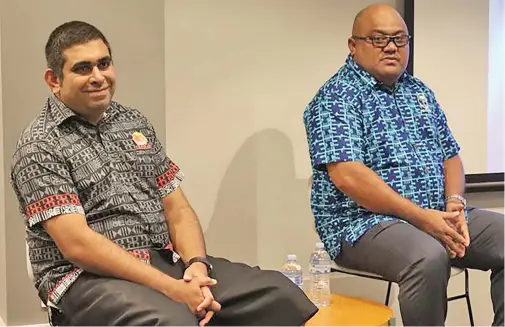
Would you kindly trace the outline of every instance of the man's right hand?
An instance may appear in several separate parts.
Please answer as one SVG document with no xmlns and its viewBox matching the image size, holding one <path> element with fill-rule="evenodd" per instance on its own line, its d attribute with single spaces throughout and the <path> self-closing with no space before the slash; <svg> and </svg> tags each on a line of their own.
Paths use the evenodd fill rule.
<svg viewBox="0 0 505 327">
<path fill-rule="evenodd" d="M 221 310 L 221 305 L 215 300 L 211 291 L 208 286 L 202 286 L 201 289 L 204 299 L 197 308 L 197 315 L 203 317 L 199 324 L 201 326 L 205 326 L 217 312 Z M 195 279 L 202 279 L 208 278 L 206 267 L 200 270 L 198 269 L 195 270 L 193 267 L 198 268 L 197 265 L 199 264 L 193 264 L 184 272 L 183 280 L 188 283 Z"/>
<path fill-rule="evenodd" d="M 166 295 L 175 301 L 187 304 L 190 309 L 193 313 L 198 316 L 198 308 L 204 299 L 201 288 L 207 286 L 214 286 L 217 282 L 213 279 L 209 277 L 203 278 L 194 279 L 189 282 L 187 282 L 182 279 L 176 281 L 173 287 L 166 291 Z"/>
<path fill-rule="evenodd" d="M 424 231 L 440 241 L 444 244 L 459 257 L 463 257 L 465 254 L 465 238 L 450 226 L 447 221 L 450 221 L 458 216 L 460 212 L 444 212 L 436 210 L 428 209 L 426 211 L 424 222 L 420 228 Z"/>
</svg>

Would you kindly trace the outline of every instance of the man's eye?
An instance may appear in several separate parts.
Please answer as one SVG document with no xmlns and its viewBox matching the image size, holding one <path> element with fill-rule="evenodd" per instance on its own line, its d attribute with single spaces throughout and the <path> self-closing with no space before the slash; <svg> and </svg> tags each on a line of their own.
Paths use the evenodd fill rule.
<svg viewBox="0 0 505 327">
<path fill-rule="evenodd" d="M 100 70 L 102 70 L 108 68 L 110 65 L 110 61 L 105 61 L 101 62 L 97 65 Z"/>
<path fill-rule="evenodd" d="M 91 68 L 88 66 L 77 66 L 79 67 L 75 67 L 73 71 L 77 73 L 82 74 L 87 73 L 91 71 Z"/>
<path fill-rule="evenodd" d="M 373 41 L 378 42 L 383 42 L 387 40 L 387 37 L 383 36 L 376 36 L 372 37 Z"/>
</svg>

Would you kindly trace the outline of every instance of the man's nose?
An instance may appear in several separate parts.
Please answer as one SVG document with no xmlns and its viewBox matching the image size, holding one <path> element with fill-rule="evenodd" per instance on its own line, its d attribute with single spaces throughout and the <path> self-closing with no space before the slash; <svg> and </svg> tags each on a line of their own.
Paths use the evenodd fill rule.
<svg viewBox="0 0 505 327">
<path fill-rule="evenodd" d="M 99 69 L 95 66 L 92 71 L 91 73 L 90 80 L 91 83 L 101 84 L 104 82 L 105 78 Z"/>
<path fill-rule="evenodd" d="M 399 49 L 391 38 L 388 43 L 383 49 L 383 51 L 389 53 L 393 53 L 397 51 Z"/>
</svg>

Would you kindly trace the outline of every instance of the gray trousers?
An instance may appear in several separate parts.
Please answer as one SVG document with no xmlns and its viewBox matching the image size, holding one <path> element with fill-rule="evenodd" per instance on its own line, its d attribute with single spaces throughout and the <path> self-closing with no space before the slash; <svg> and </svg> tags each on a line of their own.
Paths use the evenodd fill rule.
<svg viewBox="0 0 505 327">
<path fill-rule="evenodd" d="M 184 303 L 175 302 L 161 293 L 142 285 L 123 280 L 98 276 L 84 272 L 65 295 L 60 303 L 62 313 L 53 318 L 53 323 L 58 325 L 115 326 L 139 326 L 198 325 L 198 320 Z M 280 325 L 301 326 L 319 310 L 295 284 L 278 272 L 274 271 L 262 270 L 239 263 L 233 263 L 225 259 L 208 257 L 214 268 L 214 277 L 219 283 L 211 288 L 215 299 L 222 305 L 222 309 L 211 320 L 209 325 Z M 183 275 L 183 265 L 180 261 L 175 264 L 169 263 L 159 252 L 153 251 L 151 261 L 153 265 L 174 278 L 181 279 Z"/>
<path fill-rule="evenodd" d="M 380 274 L 390 281 L 399 283 L 399 302 L 403 323 L 407 326 L 419 325 L 432 326 L 444 326 L 447 310 L 447 288 L 451 266 L 491 271 L 491 295 L 494 313 L 494 325 L 504 325 L 504 281 L 503 277 L 504 259 L 504 215 L 493 212 L 475 209 L 469 212 L 469 222 L 470 244 L 464 257 L 451 260 L 442 244 L 433 237 L 411 225 L 400 222 L 387 222 L 374 226 L 353 246 L 344 244 L 341 254 L 335 261 L 344 267 Z"/>
</svg>

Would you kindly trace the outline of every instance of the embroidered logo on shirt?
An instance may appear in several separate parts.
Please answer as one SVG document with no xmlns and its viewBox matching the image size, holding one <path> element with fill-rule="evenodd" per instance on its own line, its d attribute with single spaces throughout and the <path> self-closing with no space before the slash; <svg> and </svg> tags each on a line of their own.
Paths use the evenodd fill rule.
<svg viewBox="0 0 505 327">
<path fill-rule="evenodd" d="M 149 149 L 153 146 L 150 144 L 148 144 L 148 141 L 146 137 L 140 132 L 135 132 L 132 134 L 132 138 L 136 145 L 137 145 L 136 148 L 139 149 Z"/>
<path fill-rule="evenodd" d="M 417 99 L 422 111 L 425 112 L 429 112 L 429 107 L 427 99 L 424 93 L 420 93 L 418 94 L 417 95 Z"/>
</svg>

